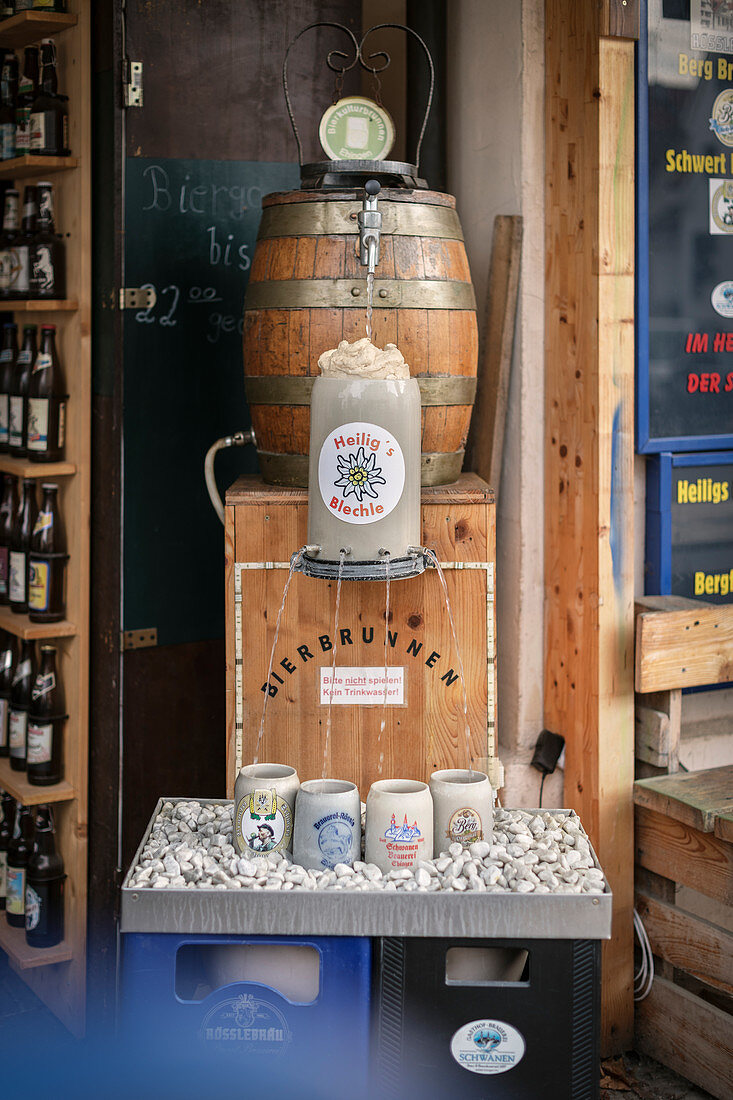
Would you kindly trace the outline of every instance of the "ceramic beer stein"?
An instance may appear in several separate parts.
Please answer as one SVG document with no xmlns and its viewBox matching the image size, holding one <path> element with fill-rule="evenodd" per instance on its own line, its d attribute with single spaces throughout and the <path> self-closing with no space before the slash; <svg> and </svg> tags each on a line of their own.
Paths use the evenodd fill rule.
<svg viewBox="0 0 733 1100">
<path fill-rule="evenodd" d="M 420 860 L 431 859 L 433 852 L 433 803 L 427 784 L 415 780 L 391 779 L 372 783 L 367 800 L 366 823 L 366 861 L 376 864 L 384 873 L 399 868 L 411 868 Z"/>
<path fill-rule="evenodd" d="M 301 785 L 296 798 L 293 849 L 294 862 L 308 869 L 332 868 L 339 863 L 350 865 L 360 857 L 361 835 L 360 804 L 359 793 L 356 785 L 351 782 L 333 779 L 307 781 Z"/>
<path fill-rule="evenodd" d="M 432 773 L 429 784 L 433 802 L 434 820 L 434 851 L 436 856 L 447 849 L 452 843 L 457 842 L 466 847 L 479 840 L 491 839 L 493 827 L 493 793 L 488 776 L 484 772 L 459 769 L 447 769 Z"/>
<path fill-rule="evenodd" d="M 260 763 L 246 766 L 241 769 L 235 784 L 234 843 L 238 851 L 247 857 L 266 855 L 270 851 L 290 852 L 292 848 L 293 823 L 295 800 L 299 785 L 299 779 L 294 768 L 282 764 Z"/>
</svg>

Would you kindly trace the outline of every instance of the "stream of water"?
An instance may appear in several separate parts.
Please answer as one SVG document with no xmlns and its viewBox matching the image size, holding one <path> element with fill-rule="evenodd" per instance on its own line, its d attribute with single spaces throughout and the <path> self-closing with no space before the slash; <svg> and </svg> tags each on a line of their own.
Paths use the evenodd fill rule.
<svg viewBox="0 0 733 1100">
<path fill-rule="evenodd" d="M 374 283 L 374 272 L 369 272 L 366 279 L 367 285 L 366 329 L 366 337 L 371 340 L 372 334 L 373 293 Z"/>
<path fill-rule="evenodd" d="M 467 764 L 470 773 L 473 774 L 473 765 L 471 752 L 470 733 L 468 718 L 468 704 L 466 683 L 463 664 L 450 602 L 444 573 L 434 552 L 428 548 L 422 548 L 424 553 L 432 562 L 436 569 L 444 592 L 445 602 L 451 628 L 453 641 L 456 652 L 462 689 L 462 693 Z"/>
<path fill-rule="evenodd" d="M 293 575 L 305 552 L 306 547 L 302 547 L 292 557 L 288 576 L 284 587 L 282 599 L 276 622 L 275 632 L 270 657 L 266 682 L 267 688 L 264 694 L 264 699 L 253 764 L 257 764 L 259 760 L 259 752 L 264 729 L 269 696 L 269 688 L 276 648 L 279 636 L 280 626 L 289 588 Z"/>
<path fill-rule="evenodd" d="M 386 593 L 384 647 L 383 653 L 384 661 L 384 691 L 380 727 L 377 744 L 378 756 L 378 775 L 382 775 L 384 756 L 384 751 L 382 745 L 382 740 L 386 724 L 386 710 L 388 693 L 387 672 L 387 661 L 389 637 L 390 603 L 390 559 L 388 554 L 385 559 Z"/>
<path fill-rule="evenodd" d="M 338 572 L 336 594 L 332 651 L 332 672 L 327 715 L 326 732 L 324 744 L 322 771 L 322 782 L 326 780 L 329 761 L 329 751 L 332 722 L 333 692 L 335 678 L 339 615 L 341 593 L 342 575 L 346 552 L 343 548 L 340 552 Z"/>
</svg>

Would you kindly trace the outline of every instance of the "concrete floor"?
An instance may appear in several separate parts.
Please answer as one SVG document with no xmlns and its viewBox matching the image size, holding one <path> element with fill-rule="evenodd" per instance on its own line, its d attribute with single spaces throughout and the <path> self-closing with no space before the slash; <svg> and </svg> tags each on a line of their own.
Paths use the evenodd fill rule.
<svg viewBox="0 0 733 1100">
<path fill-rule="evenodd" d="M 652 1059 L 636 1052 L 630 1052 L 621 1057 L 608 1060 L 602 1063 L 601 1100 L 669 1100 L 713 1100 L 710 1094 L 700 1089 Z"/>
</svg>

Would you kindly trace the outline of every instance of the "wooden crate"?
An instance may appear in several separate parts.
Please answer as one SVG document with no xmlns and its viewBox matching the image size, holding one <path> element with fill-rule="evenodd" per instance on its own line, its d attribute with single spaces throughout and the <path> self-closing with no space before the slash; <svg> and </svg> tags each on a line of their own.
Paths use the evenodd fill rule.
<svg viewBox="0 0 733 1100">
<path fill-rule="evenodd" d="M 381 696 L 371 705 L 333 705 L 327 775 L 355 781 L 364 799 L 372 782 L 380 777 L 379 758 L 383 751 L 382 777 L 428 778 L 433 769 L 467 765 L 460 675 L 440 580 L 434 569 L 420 577 L 391 583 L 388 665 L 404 668 L 404 703 L 385 707 L 386 726 L 380 741 Z M 307 491 L 266 486 L 259 478 L 240 478 L 226 496 L 227 624 L 227 790 L 231 797 L 238 768 L 255 755 L 271 648 L 291 554 L 306 543 Z M 467 684 L 471 755 L 475 766 L 489 770 L 495 787 L 504 782 L 495 749 L 495 659 L 494 604 L 495 517 L 493 491 L 474 474 L 465 474 L 453 485 L 422 490 L 423 541 L 446 566 L 446 577 Z M 272 689 L 259 759 L 293 764 L 302 780 L 321 776 L 329 705 L 321 702 L 320 671 L 331 667 L 336 583 L 294 575 L 283 616 L 270 684 Z M 337 667 L 384 668 L 385 583 L 346 581 L 342 582 Z M 241 666 L 237 654 L 237 611 L 241 612 Z"/>
<path fill-rule="evenodd" d="M 733 1096 L 733 934 L 721 925 L 685 910 L 677 896 L 679 886 L 685 886 L 733 910 L 733 765 L 699 772 L 669 774 L 635 783 L 636 907 L 644 923 L 655 958 L 655 977 L 650 995 L 636 1004 L 636 1047 L 679 1072 L 721 1100 Z"/>
</svg>

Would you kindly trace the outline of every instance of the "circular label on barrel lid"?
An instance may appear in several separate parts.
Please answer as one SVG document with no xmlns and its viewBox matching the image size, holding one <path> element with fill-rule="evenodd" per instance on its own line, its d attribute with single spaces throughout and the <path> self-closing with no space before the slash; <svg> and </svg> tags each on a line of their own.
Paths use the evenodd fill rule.
<svg viewBox="0 0 733 1100">
<path fill-rule="evenodd" d="M 523 1058 L 526 1048 L 525 1040 L 518 1030 L 504 1021 L 485 1019 L 470 1022 L 457 1030 L 451 1040 L 451 1054 L 459 1065 L 473 1073 L 486 1074 L 497 1074 L 506 1072 L 514 1068 Z"/>
<path fill-rule="evenodd" d="M 393 434 L 372 423 L 352 422 L 336 427 L 326 438 L 321 448 L 318 469 L 319 487 L 322 498 L 329 512 L 345 522 L 356 524 L 369 524 L 384 518 L 392 512 L 401 498 L 405 480 L 405 465 L 402 449 Z"/>
<path fill-rule="evenodd" d="M 342 98 L 327 108 L 322 117 L 319 128 L 319 138 L 326 155 L 332 160 L 382 160 L 390 153 L 394 142 L 395 130 L 393 121 L 384 107 L 365 97 L 353 96 Z"/>
</svg>

